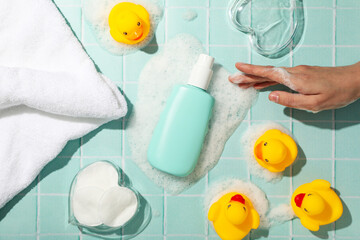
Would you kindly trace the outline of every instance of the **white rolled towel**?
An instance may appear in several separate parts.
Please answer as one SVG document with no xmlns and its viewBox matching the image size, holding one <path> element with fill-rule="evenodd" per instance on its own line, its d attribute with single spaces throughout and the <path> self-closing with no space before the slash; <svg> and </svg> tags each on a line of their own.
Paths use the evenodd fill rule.
<svg viewBox="0 0 360 240">
<path fill-rule="evenodd" d="M 69 140 L 79 138 L 107 122 L 124 116 L 127 111 L 126 101 L 115 84 L 97 72 L 93 62 L 85 52 L 60 13 L 51 0 L 0 0 L 0 150 L 0 207 L 4 206 L 14 196 L 29 185 L 36 177 L 44 166 L 58 155 Z"/>
</svg>

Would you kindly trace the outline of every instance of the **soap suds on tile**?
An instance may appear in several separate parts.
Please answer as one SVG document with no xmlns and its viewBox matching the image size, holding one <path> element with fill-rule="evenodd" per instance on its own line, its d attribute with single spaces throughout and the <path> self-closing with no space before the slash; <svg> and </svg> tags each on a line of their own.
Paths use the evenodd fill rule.
<svg viewBox="0 0 360 240">
<path fill-rule="evenodd" d="M 258 213 L 260 217 L 260 222 L 259 229 L 268 229 L 274 226 L 280 225 L 285 222 L 289 221 L 295 217 L 295 215 L 290 205 L 286 204 L 282 204 L 272 208 L 270 203 L 267 198 L 266 194 L 258 187 L 254 184 L 250 182 L 245 182 L 241 180 L 237 179 L 227 179 L 222 181 L 217 182 L 209 186 L 209 188 L 205 195 L 204 204 L 205 207 L 204 210 L 207 216 L 207 214 L 211 205 L 218 200 L 224 195 L 231 192 L 237 192 L 243 194 L 248 197 L 251 201 L 255 209 Z"/>
<path fill-rule="evenodd" d="M 249 170 L 251 174 L 257 177 L 264 179 L 269 182 L 276 182 L 282 180 L 283 172 L 277 173 L 271 172 L 259 165 L 254 156 L 254 146 L 257 139 L 261 136 L 267 131 L 271 129 L 277 129 L 291 136 L 293 135 L 285 128 L 281 125 L 274 122 L 266 122 L 268 123 L 253 125 L 246 130 L 241 138 L 240 145 L 244 150 L 248 164 Z"/>
<path fill-rule="evenodd" d="M 153 37 L 156 30 L 158 24 L 162 18 L 163 12 L 160 2 L 157 0 L 101 0 L 103 1 L 95 0 L 84 0 L 82 6 L 84 14 L 86 20 L 90 26 L 97 40 L 101 46 L 111 53 L 117 55 L 123 55 L 131 53 L 143 48 L 149 44 Z M 122 2 L 129 2 L 142 5 L 149 13 L 150 17 L 150 22 L 151 26 L 149 34 L 144 40 L 134 45 L 130 45 L 118 42 L 114 40 L 110 34 L 110 30 L 108 22 L 108 18 L 111 11 L 114 6 Z"/>
<path fill-rule="evenodd" d="M 197 12 L 196 11 L 191 9 L 187 9 L 183 14 L 182 16 L 183 20 L 190 22 L 191 21 L 195 20 L 198 16 Z"/>
<path fill-rule="evenodd" d="M 126 133 L 128 137 L 131 151 L 131 155 L 133 160 L 151 180 L 171 193 L 179 193 L 191 186 L 201 178 L 216 165 L 222 153 L 226 142 L 240 124 L 257 96 L 257 92 L 253 89 L 244 90 L 233 84 L 228 81 L 229 72 L 216 63 L 213 68 L 214 72 L 208 91 L 215 99 L 215 103 L 213 112 L 213 116 L 209 124 L 209 128 L 198 163 L 194 171 L 189 176 L 182 178 L 173 176 L 154 169 L 148 162 L 147 157 L 147 149 L 154 129 L 171 91 L 175 84 L 186 84 L 191 71 L 198 57 L 198 55 L 205 52 L 200 41 L 190 35 L 182 34 L 176 37 L 164 46 L 163 51 L 152 58 L 146 65 L 142 71 L 139 79 L 138 96 L 134 109 L 130 117 Z"/>
</svg>

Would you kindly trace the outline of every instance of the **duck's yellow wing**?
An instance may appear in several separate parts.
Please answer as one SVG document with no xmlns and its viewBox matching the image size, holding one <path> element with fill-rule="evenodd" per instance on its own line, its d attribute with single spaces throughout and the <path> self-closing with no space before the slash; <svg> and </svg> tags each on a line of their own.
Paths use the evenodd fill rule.
<svg viewBox="0 0 360 240">
<path fill-rule="evenodd" d="M 217 201 L 216 203 L 212 204 L 209 210 L 208 214 L 208 218 L 211 222 L 212 221 L 216 220 L 216 218 L 220 209 L 220 205 Z"/>
</svg>

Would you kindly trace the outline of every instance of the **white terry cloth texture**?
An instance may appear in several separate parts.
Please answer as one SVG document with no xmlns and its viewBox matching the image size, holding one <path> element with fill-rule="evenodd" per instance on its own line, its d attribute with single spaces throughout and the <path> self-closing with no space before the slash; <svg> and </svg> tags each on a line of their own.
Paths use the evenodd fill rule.
<svg viewBox="0 0 360 240">
<path fill-rule="evenodd" d="M 222 67 L 216 64 L 213 68 L 214 72 L 208 91 L 215 99 L 215 103 L 213 111 L 213 116 L 210 121 L 209 128 L 198 163 L 194 171 L 188 176 L 183 178 L 173 176 L 157 170 L 151 166 L 147 160 L 147 151 L 153 131 L 156 125 L 170 93 L 175 84 L 186 84 L 190 75 L 192 69 L 200 54 L 205 52 L 201 43 L 197 39 L 190 35 L 184 34 L 180 34 L 165 45 L 163 51 L 159 54 L 153 57 L 146 65 L 140 75 L 137 101 L 129 121 L 126 134 L 128 134 L 132 158 L 147 176 L 157 184 L 166 189 L 169 193 L 177 194 L 190 187 L 201 178 L 216 165 L 222 153 L 226 142 L 240 124 L 257 96 L 257 92 L 253 88 L 245 90 L 240 88 L 235 84 L 230 83 L 228 80 L 229 73 Z"/>
<path fill-rule="evenodd" d="M 124 116 L 127 111 L 126 101 L 114 84 L 98 73 L 92 61 L 87 55 L 53 2 L 49 0 L 1 0 L 0 15 L 0 161 L 0 207 L 4 206 L 14 196 L 29 185 L 36 177 L 44 166 L 58 155 L 69 140 L 79 138 L 107 122 Z"/>
</svg>

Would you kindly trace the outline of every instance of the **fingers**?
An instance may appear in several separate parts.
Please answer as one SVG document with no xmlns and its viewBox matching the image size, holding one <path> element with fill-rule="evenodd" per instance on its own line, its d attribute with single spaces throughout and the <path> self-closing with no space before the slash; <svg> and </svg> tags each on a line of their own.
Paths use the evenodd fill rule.
<svg viewBox="0 0 360 240">
<path fill-rule="evenodd" d="M 290 79 L 291 75 L 287 70 L 287 68 L 275 68 L 272 66 L 264 66 L 254 65 L 242 63 L 236 63 L 236 68 L 244 74 L 240 74 L 234 75 L 236 76 L 228 79 L 231 81 L 237 81 L 237 83 L 262 82 L 268 81 L 269 82 L 277 82 L 288 86 L 290 82 L 291 83 Z"/>
<path fill-rule="evenodd" d="M 284 106 L 292 108 L 303 109 L 313 111 L 318 111 L 319 104 L 318 103 L 318 95 L 306 95 L 291 93 L 286 92 L 282 91 L 274 91 L 269 94 L 269 100 Z"/>
<path fill-rule="evenodd" d="M 257 90 L 259 90 L 272 86 L 279 84 L 276 82 L 262 82 L 264 83 L 259 83 L 254 85 L 254 88 Z"/>
</svg>

